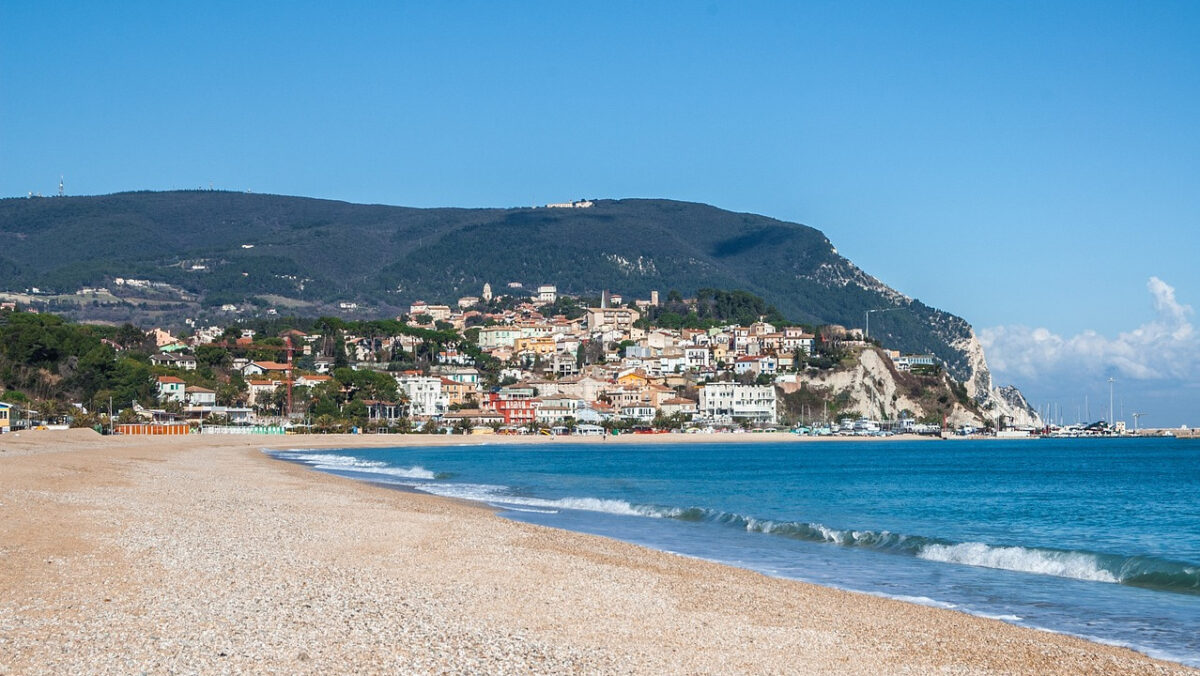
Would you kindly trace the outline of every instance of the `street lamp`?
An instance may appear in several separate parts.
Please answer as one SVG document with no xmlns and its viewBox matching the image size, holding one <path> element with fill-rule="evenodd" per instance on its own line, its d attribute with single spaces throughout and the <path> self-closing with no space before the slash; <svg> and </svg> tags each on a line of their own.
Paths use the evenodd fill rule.
<svg viewBox="0 0 1200 676">
<path fill-rule="evenodd" d="M 1108 382 L 1110 386 L 1110 403 L 1108 419 L 1110 430 L 1115 423 L 1113 405 L 1113 391 L 1115 380 L 1113 377 L 1109 377 Z"/>
</svg>

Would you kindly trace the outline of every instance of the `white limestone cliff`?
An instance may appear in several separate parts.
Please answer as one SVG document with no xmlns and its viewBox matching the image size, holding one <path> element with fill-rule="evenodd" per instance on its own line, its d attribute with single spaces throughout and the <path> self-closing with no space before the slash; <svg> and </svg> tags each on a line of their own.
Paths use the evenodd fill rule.
<svg viewBox="0 0 1200 676">
<path fill-rule="evenodd" d="M 1040 427 L 1044 424 L 1038 412 L 1031 407 L 1018 389 L 1014 386 L 997 387 L 993 382 L 983 349 L 975 334 L 974 329 L 970 329 L 967 335 L 955 341 L 951 345 L 966 355 L 971 375 L 964 383 L 969 396 L 973 398 L 991 421 L 996 424 L 1003 415 L 1005 425 L 1021 427 Z"/>
<path fill-rule="evenodd" d="M 844 397 L 848 401 L 842 413 L 875 419 L 897 420 L 906 412 L 918 420 L 930 414 L 907 386 L 903 384 L 903 379 L 910 376 L 898 374 L 890 360 L 876 349 L 865 349 L 859 355 L 854 367 L 837 369 L 828 372 L 806 373 L 800 383 L 782 385 L 785 392 L 793 391 L 801 387 L 826 391 L 831 398 Z M 956 401 L 951 400 L 945 422 L 952 428 L 963 426 L 982 427 L 985 421 Z M 816 417 L 822 412 L 812 411 L 809 415 Z"/>
</svg>

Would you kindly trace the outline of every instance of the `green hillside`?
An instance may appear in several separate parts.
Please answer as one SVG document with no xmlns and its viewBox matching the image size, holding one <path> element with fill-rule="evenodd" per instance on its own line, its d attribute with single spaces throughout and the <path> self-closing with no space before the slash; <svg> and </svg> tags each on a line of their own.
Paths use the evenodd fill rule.
<svg viewBox="0 0 1200 676">
<path fill-rule="evenodd" d="M 793 321 L 861 326 L 865 310 L 899 306 L 905 309 L 872 316 L 872 335 L 893 348 L 937 353 L 960 379 L 968 375 L 964 356 L 949 345 L 970 330 L 964 320 L 908 299 L 877 282 L 840 256 L 821 232 L 807 226 L 690 203 L 661 200 L 599 200 L 589 209 L 417 209 L 279 196 L 206 191 L 124 193 L 105 196 L 0 200 L 0 290 L 18 291 L 33 287 L 68 294 L 81 287 L 111 287 L 117 276 L 163 282 L 190 295 L 175 306 L 181 311 L 249 301 L 262 305 L 288 299 L 322 308 L 340 301 L 357 301 L 382 317 L 415 300 L 450 302 L 462 295 L 477 295 L 486 281 L 501 293 L 509 282 L 556 284 L 561 292 L 594 295 L 606 288 L 633 298 L 675 289 L 688 296 L 701 288 L 742 289 L 763 297 Z M 66 313 L 79 320 L 102 311 L 91 304 Z"/>
</svg>

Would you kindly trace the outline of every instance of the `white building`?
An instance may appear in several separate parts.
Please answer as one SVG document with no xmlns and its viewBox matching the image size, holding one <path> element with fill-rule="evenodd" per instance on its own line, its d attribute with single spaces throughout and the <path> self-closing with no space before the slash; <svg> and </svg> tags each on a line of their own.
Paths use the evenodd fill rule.
<svg viewBox="0 0 1200 676">
<path fill-rule="evenodd" d="M 710 366 L 710 358 L 711 354 L 708 347 L 690 347 L 684 348 L 684 352 L 685 358 L 688 368 L 699 370 L 704 369 Z"/>
<path fill-rule="evenodd" d="M 554 303 L 557 298 L 557 290 L 555 285 L 539 285 L 537 292 L 537 301 L 544 303 Z"/>
<path fill-rule="evenodd" d="M 521 328 L 510 326 L 493 326 L 481 328 L 478 335 L 478 343 L 481 349 L 488 350 L 503 347 L 512 347 L 517 339 L 522 337 L 522 332 Z"/>
<path fill-rule="evenodd" d="M 187 386 L 185 389 L 185 397 L 188 404 L 194 406 L 216 406 L 216 391 L 198 386 Z"/>
<path fill-rule="evenodd" d="M 892 358 L 897 370 L 904 371 L 909 371 L 915 366 L 919 366 L 932 367 L 936 365 L 936 356 L 927 354 L 923 355 L 901 355 L 897 352 L 892 354 Z"/>
<path fill-rule="evenodd" d="M 811 334 L 806 333 L 798 327 L 788 327 L 783 330 L 782 349 L 790 353 L 794 353 L 796 349 L 803 349 L 805 353 L 811 355 L 813 350 L 815 336 Z"/>
<path fill-rule="evenodd" d="M 540 323 L 524 323 L 519 325 L 520 338 L 539 338 L 552 336 L 554 333 L 554 327 L 548 324 Z"/>
<path fill-rule="evenodd" d="M 677 348 L 670 348 L 663 351 L 658 360 L 658 370 L 660 374 L 681 373 L 689 368 L 689 364 L 684 351 Z"/>
<path fill-rule="evenodd" d="M 749 373 L 756 375 L 764 374 L 774 376 L 778 370 L 778 360 L 773 357 L 767 356 L 750 356 L 746 357 L 741 357 L 736 360 L 734 366 L 734 373 L 739 375 Z"/>
<path fill-rule="evenodd" d="M 180 378 L 173 376 L 158 376 L 156 383 L 156 392 L 159 400 L 163 402 L 174 401 L 183 403 L 185 396 L 185 382 Z"/>
<path fill-rule="evenodd" d="M 567 420 L 576 418 L 581 403 L 577 398 L 559 395 L 540 397 L 535 410 L 535 419 L 539 422 L 553 425 Z"/>
<path fill-rule="evenodd" d="M 251 379 L 247 381 L 247 391 L 248 393 L 247 402 L 251 407 L 260 406 L 265 406 L 268 399 L 278 388 L 284 384 L 282 381 L 270 379 Z"/>
<path fill-rule="evenodd" d="M 473 385 L 478 384 L 480 377 L 480 373 L 478 369 L 471 367 L 442 367 L 437 370 L 437 374 L 455 382 Z"/>
<path fill-rule="evenodd" d="M 620 417 L 624 419 L 636 422 L 643 422 L 647 423 L 653 421 L 656 412 L 653 406 L 645 402 L 634 402 L 620 407 Z"/>
<path fill-rule="evenodd" d="M 412 416 L 425 418 L 439 416 L 446 412 L 449 405 L 448 396 L 442 392 L 441 378 L 415 375 L 397 375 L 396 380 L 399 388 L 407 397 L 410 403 L 410 411 Z"/>
<path fill-rule="evenodd" d="M 774 385 L 745 385 L 729 382 L 706 383 L 699 387 L 698 417 L 708 420 L 727 423 L 745 419 L 751 422 L 776 424 L 777 420 L 777 400 Z"/>
</svg>

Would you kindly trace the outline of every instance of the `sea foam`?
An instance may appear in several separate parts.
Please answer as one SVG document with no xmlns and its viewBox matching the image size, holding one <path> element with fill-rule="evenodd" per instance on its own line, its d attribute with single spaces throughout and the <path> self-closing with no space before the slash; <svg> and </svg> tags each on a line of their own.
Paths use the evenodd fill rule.
<svg viewBox="0 0 1200 676">
<path fill-rule="evenodd" d="M 1013 546 L 991 546 L 983 543 L 972 542 L 951 545 L 937 544 L 927 544 L 917 553 L 918 557 L 926 560 L 975 566 L 1100 582 L 1113 583 L 1121 582 L 1117 576 L 1102 567 L 1097 555 L 1089 553 L 1045 550 Z"/>
<path fill-rule="evenodd" d="M 283 459 L 301 462 L 309 465 L 316 469 L 330 471 L 349 471 L 424 480 L 432 480 L 438 478 L 435 473 L 420 466 L 406 467 L 394 467 L 385 462 L 360 458 L 351 456 L 323 453 L 282 452 L 277 455 Z"/>
</svg>

